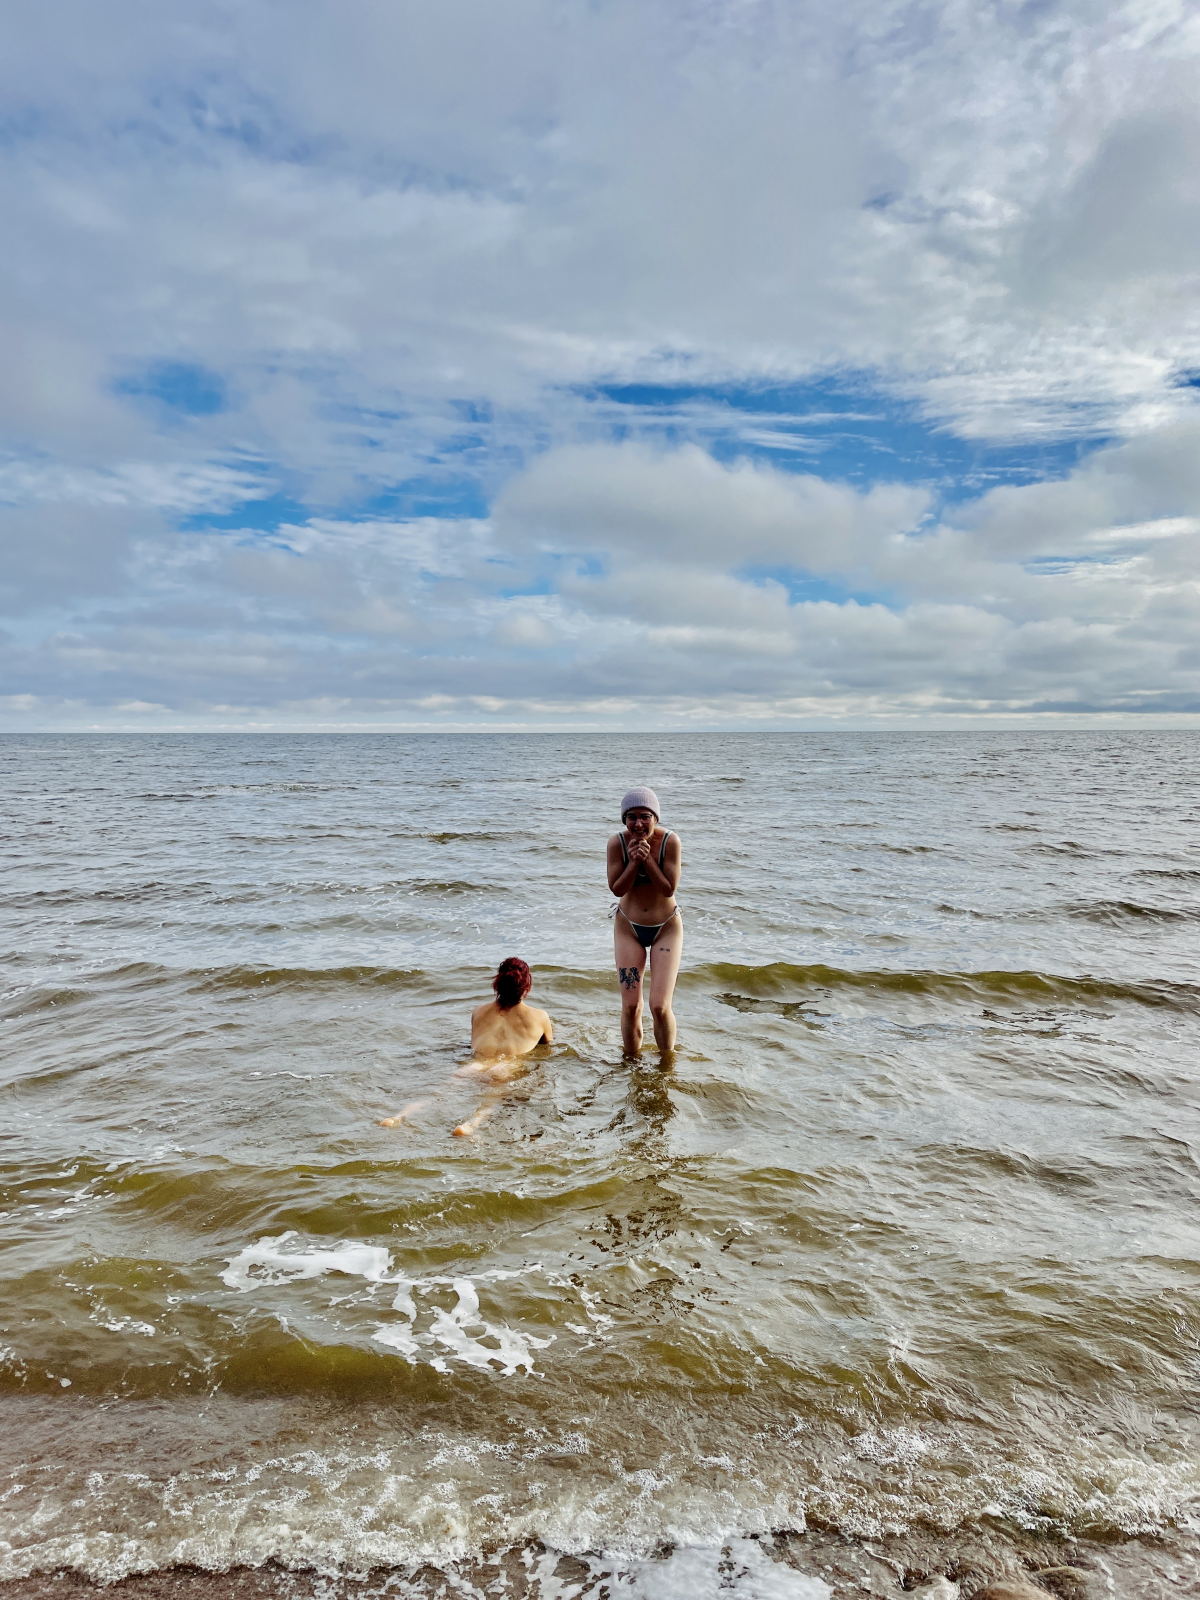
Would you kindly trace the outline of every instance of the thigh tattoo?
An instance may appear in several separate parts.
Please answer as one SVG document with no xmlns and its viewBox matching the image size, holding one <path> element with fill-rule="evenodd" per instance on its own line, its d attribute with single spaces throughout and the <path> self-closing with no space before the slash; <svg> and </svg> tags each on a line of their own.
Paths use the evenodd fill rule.
<svg viewBox="0 0 1200 1600">
<path fill-rule="evenodd" d="M 641 976 L 638 967 L 619 967 L 619 981 L 622 987 L 627 990 L 632 990 L 638 987 L 641 981 Z"/>
</svg>

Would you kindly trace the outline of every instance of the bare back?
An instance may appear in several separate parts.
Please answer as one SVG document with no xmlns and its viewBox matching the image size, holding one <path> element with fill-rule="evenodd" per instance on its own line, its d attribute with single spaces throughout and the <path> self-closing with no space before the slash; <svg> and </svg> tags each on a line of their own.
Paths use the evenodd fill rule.
<svg viewBox="0 0 1200 1600">
<path fill-rule="evenodd" d="M 551 1021 L 546 1011 L 528 1005 L 523 1001 L 504 1011 L 495 999 L 478 1006 L 471 1015 L 471 1048 L 476 1060 L 486 1060 L 523 1055 L 542 1042 L 552 1043 L 553 1033 Z"/>
</svg>

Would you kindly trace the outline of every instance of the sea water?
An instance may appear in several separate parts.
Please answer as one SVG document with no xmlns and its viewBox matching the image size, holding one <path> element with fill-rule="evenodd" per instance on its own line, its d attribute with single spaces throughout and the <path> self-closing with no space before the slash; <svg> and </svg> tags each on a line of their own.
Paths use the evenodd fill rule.
<svg viewBox="0 0 1200 1600">
<path fill-rule="evenodd" d="M 101 1580 L 188 1568 L 373 1575 L 395 1592 L 792 1598 L 892 1592 L 932 1569 L 966 1574 L 1080 1562 L 1095 1593 L 1155 1594 L 1194 1577 L 1200 1494 L 1200 974 L 1200 735 L 1184 732 L 620 736 L 27 736 L 0 740 L 4 827 L 0 1327 L 0 1578 L 73 1571 Z M 682 841 L 684 946 L 675 1059 L 622 1057 L 604 854 L 621 792 L 649 782 Z M 526 958 L 556 1038 L 497 1091 L 454 1076 L 498 961 Z M 468 1140 L 450 1132 L 488 1096 L 493 1116 Z M 399 1128 L 378 1125 L 412 1100 L 423 1105 Z"/>
</svg>

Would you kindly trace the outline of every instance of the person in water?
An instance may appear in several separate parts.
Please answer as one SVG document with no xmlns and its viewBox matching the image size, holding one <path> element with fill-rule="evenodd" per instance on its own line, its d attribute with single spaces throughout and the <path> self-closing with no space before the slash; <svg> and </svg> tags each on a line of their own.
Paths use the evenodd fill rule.
<svg viewBox="0 0 1200 1600">
<path fill-rule="evenodd" d="M 472 1059 L 457 1071 L 455 1076 L 472 1077 L 488 1085 L 503 1085 L 522 1071 L 522 1058 L 539 1044 L 553 1042 L 552 1022 L 545 1011 L 524 1003 L 533 983 L 529 966 L 521 958 L 509 957 L 501 963 L 492 984 L 496 998 L 475 1008 L 471 1020 Z M 468 1136 L 493 1114 L 496 1104 L 485 1102 L 472 1116 L 452 1130 L 456 1136 Z M 409 1104 L 398 1115 L 380 1120 L 380 1126 L 391 1127 L 399 1125 L 429 1102 L 423 1100 Z"/>
<path fill-rule="evenodd" d="M 553 1039 L 552 1023 L 546 1011 L 525 1004 L 525 997 L 533 986 L 530 967 L 520 958 L 510 957 L 502 962 L 493 981 L 494 999 L 479 1006 L 472 1012 L 471 1035 L 473 1061 L 461 1071 L 490 1071 L 489 1063 L 510 1062 L 527 1053 L 540 1043 L 550 1044 Z"/>
<path fill-rule="evenodd" d="M 609 839 L 607 855 L 608 879 L 611 892 L 619 897 L 614 918 L 616 963 L 622 995 L 622 1040 L 627 1053 L 636 1054 L 642 1047 L 643 976 L 648 959 L 650 966 L 650 1002 L 656 1046 L 664 1053 L 674 1048 L 677 1028 L 671 1002 L 682 956 L 683 925 L 674 899 L 681 871 L 681 848 L 678 834 L 661 828 L 659 802 L 654 790 L 643 787 L 628 790 L 621 803 L 622 830 Z"/>
</svg>

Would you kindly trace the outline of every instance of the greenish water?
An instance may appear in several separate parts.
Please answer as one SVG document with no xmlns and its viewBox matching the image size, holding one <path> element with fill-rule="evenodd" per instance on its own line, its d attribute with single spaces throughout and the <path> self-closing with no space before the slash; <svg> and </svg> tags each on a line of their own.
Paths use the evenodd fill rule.
<svg viewBox="0 0 1200 1600">
<path fill-rule="evenodd" d="M 553 1552 L 626 1560 L 633 1575 L 670 1547 L 681 1594 L 704 1592 L 692 1564 L 734 1539 L 750 1566 L 733 1587 L 768 1596 L 782 1576 L 745 1538 L 813 1526 L 869 1543 L 904 1529 L 985 1538 L 1000 1552 L 1029 1532 L 1100 1541 L 1191 1539 L 1200 1491 L 1199 1363 L 1200 738 L 1185 733 L 654 737 L 33 737 L 4 739 L 3 1041 L 0 1577 L 71 1567 L 104 1579 L 176 1565 L 434 1568 L 461 1580 L 471 1559 L 536 1539 Z M 648 780 L 683 839 L 685 946 L 675 1061 L 622 1059 L 603 856 L 616 796 Z M 452 1072 L 466 1055 L 469 1011 L 505 954 L 526 957 L 557 1032 L 472 1141 L 450 1136 L 480 1096 Z M 429 1103 L 398 1130 L 375 1121 L 415 1098 Z M 819 1599 L 828 1589 L 794 1575 L 782 1593 Z"/>
</svg>

